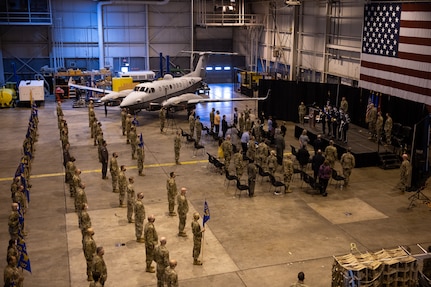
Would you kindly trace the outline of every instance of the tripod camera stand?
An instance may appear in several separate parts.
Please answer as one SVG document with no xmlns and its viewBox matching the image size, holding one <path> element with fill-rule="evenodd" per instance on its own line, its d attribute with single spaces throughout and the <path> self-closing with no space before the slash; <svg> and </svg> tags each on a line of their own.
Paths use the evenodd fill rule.
<svg viewBox="0 0 431 287">
<path fill-rule="evenodd" d="M 422 201 L 422 203 L 427 205 L 427 206 L 431 207 L 431 199 L 425 195 L 422 191 L 424 188 L 425 190 L 425 185 L 421 187 L 415 192 L 415 193 L 408 198 L 410 201 L 410 205 L 409 203 L 408 209 L 410 209 L 415 206 L 417 205 L 415 203 L 417 199 L 418 200 Z"/>
</svg>

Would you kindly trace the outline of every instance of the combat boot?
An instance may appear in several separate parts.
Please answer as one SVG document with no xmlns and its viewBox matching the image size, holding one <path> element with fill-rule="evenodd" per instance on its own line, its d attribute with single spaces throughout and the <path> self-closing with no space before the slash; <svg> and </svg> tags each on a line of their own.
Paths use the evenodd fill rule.
<svg viewBox="0 0 431 287">
<path fill-rule="evenodd" d="M 118 189 L 114 189 L 113 192 L 114 193 L 119 193 L 119 190 Z"/>
<path fill-rule="evenodd" d="M 177 213 L 175 212 L 171 212 L 170 211 L 169 216 L 177 216 Z"/>
<path fill-rule="evenodd" d="M 187 234 L 184 232 L 180 232 L 179 231 L 178 236 L 183 237 L 187 237 Z"/>
<path fill-rule="evenodd" d="M 145 243 L 145 239 L 143 238 L 137 238 L 136 242 L 137 241 L 139 243 Z"/>
<path fill-rule="evenodd" d="M 202 265 L 202 262 L 199 260 L 198 259 L 194 259 L 193 265 Z"/>
<path fill-rule="evenodd" d="M 146 272 L 151 273 L 155 273 L 155 270 L 153 266 L 150 265 L 152 264 L 147 264 L 146 271 Z"/>
</svg>

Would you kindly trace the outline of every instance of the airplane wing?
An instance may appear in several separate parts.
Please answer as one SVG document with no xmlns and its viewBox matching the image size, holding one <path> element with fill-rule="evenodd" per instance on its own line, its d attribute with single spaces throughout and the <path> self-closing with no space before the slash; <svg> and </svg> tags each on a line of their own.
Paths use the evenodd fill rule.
<svg viewBox="0 0 431 287">
<path fill-rule="evenodd" d="M 193 93 L 186 93 L 179 96 L 173 97 L 172 97 L 162 102 L 162 107 L 167 107 L 176 106 L 187 103 L 188 104 L 194 104 L 190 101 L 197 100 L 202 100 L 206 99 L 201 96 Z"/>
<path fill-rule="evenodd" d="M 122 90 L 122 91 L 117 92 L 110 90 L 103 89 L 91 87 L 75 84 L 72 82 L 72 78 L 68 81 L 68 86 L 71 87 L 82 90 L 93 91 L 98 93 L 107 94 L 99 100 L 102 102 L 104 102 L 117 100 L 125 98 L 125 97 L 133 91 L 133 89 Z"/>
<path fill-rule="evenodd" d="M 255 98 L 245 97 L 237 98 L 225 99 L 221 99 L 201 98 L 190 99 L 188 102 L 188 104 L 194 104 L 208 102 L 222 102 L 241 101 L 263 101 L 267 99 L 269 97 L 271 90 L 269 89 L 266 96 L 262 98 Z"/>
</svg>

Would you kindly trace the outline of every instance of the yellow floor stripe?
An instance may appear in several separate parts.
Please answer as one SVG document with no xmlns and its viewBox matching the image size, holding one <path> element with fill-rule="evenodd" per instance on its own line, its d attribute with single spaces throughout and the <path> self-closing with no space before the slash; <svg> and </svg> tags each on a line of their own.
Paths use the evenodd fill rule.
<svg viewBox="0 0 431 287">
<path fill-rule="evenodd" d="M 60 176 L 64 176 L 64 173 L 49 173 L 47 174 L 31 175 L 31 179 L 38 178 L 55 177 Z M 174 166 L 177 164 L 173 163 L 164 163 L 160 164 L 156 164 L 144 165 L 144 169 L 147 168 L 153 168 L 169 166 Z M 190 165 L 200 163 L 206 163 L 209 161 L 207 160 L 199 160 L 197 161 L 191 161 L 181 162 L 181 165 Z M 81 172 L 86 174 L 91 173 L 101 172 L 101 169 L 95 169 L 93 170 L 82 170 Z M 5 181 L 12 181 L 14 177 L 7 177 L 3 178 L 0 178 L 0 182 Z M 131 170 L 136 169 L 137 169 L 137 166 L 127 166 L 127 169 Z"/>
</svg>

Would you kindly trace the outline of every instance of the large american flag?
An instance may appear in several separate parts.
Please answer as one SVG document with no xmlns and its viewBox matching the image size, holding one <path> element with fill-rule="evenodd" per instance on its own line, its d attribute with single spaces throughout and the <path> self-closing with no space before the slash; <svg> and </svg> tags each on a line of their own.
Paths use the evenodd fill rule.
<svg viewBox="0 0 431 287">
<path fill-rule="evenodd" d="M 431 105 L 431 3 L 374 3 L 365 5 L 364 12 L 364 23 L 362 45 L 360 77 L 360 87 L 387 94 Z"/>
</svg>

